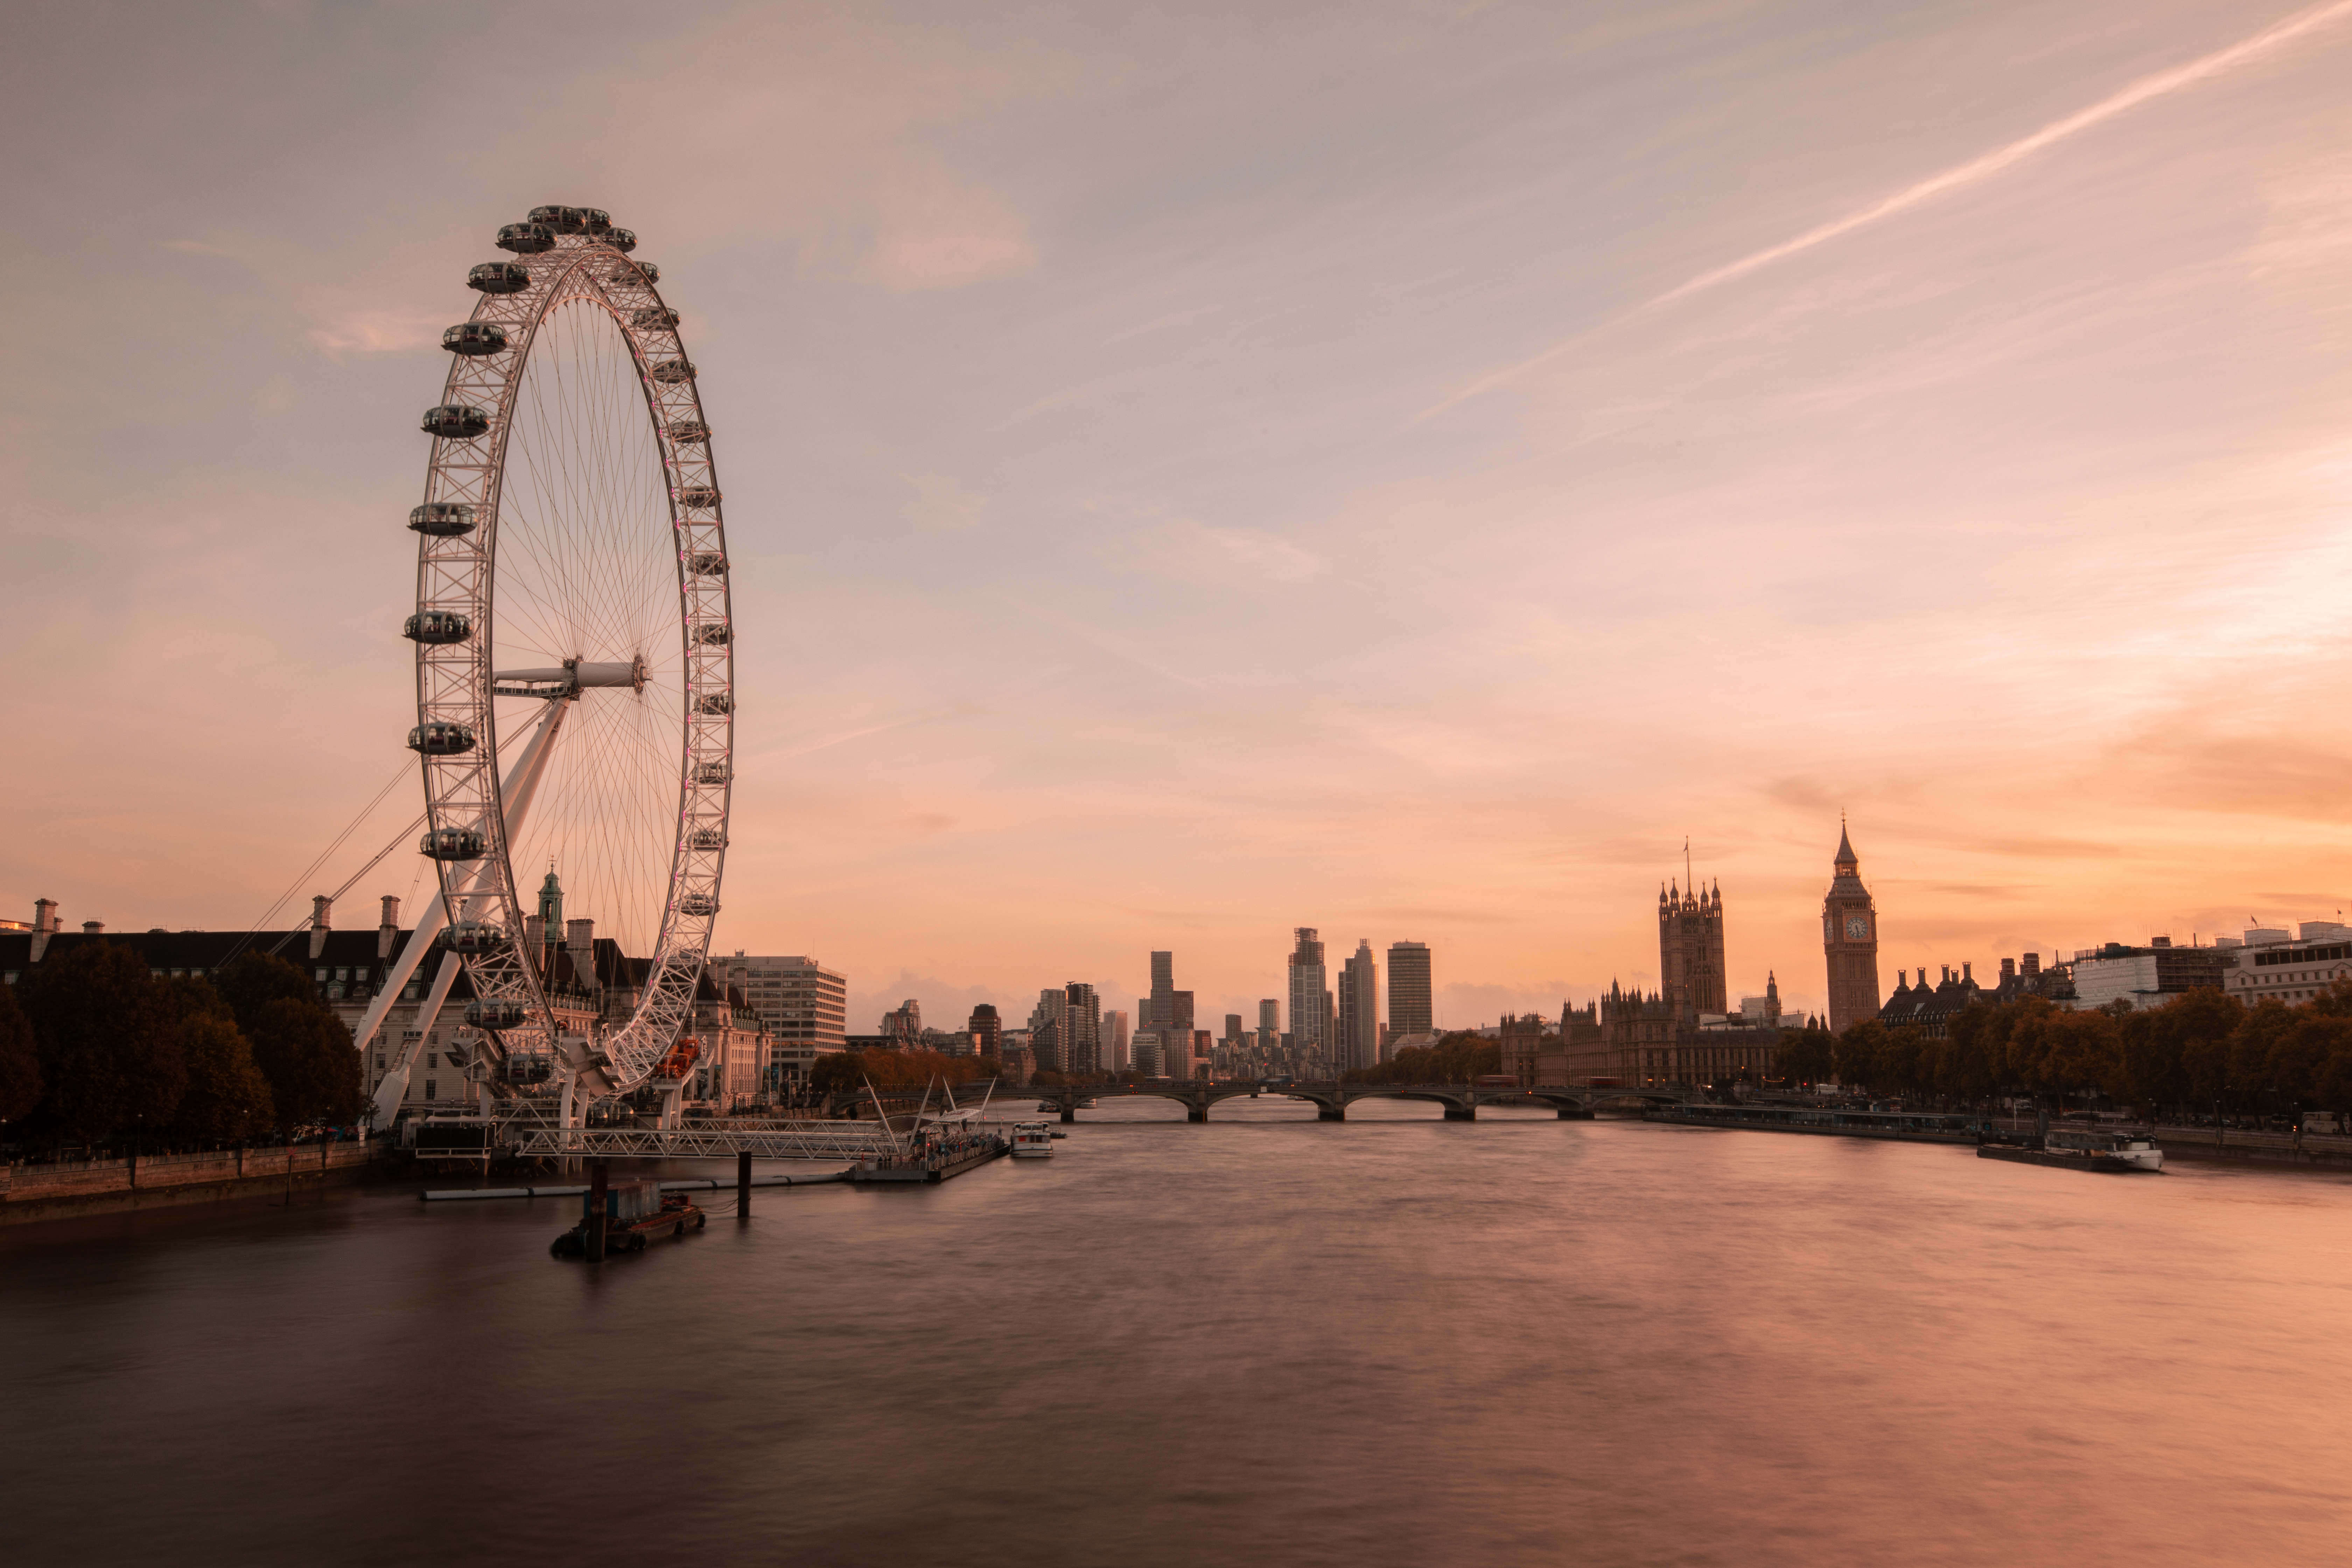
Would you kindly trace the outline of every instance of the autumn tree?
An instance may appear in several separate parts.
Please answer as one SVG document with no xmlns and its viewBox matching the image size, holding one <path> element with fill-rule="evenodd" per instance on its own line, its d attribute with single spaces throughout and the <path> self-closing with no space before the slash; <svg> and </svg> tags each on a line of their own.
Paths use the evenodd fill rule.
<svg viewBox="0 0 2352 1568">
<path fill-rule="evenodd" d="M 281 996 L 263 1003 L 242 1032 L 250 1044 L 253 1061 L 267 1082 L 278 1127 L 351 1121 L 359 1116 L 363 1099 L 362 1067 L 349 1031 L 331 1010 L 315 999 Z"/>
<path fill-rule="evenodd" d="M 100 1142 L 135 1127 L 160 1130 L 173 1120 L 187 1083 L 177 1021 L 168 998 L 136 952 L 112 942 L 79 943 L 34 969 L 23 984 L 23 1006 L 33 1026 L 43 1095 L 37 1119 L 58 1133 L 83 1141 Z"/>
<path fill-rule="evenodd" d="M 1371 1084 L 1467 1083 L 1477 1076 L 1500 1072 L 1500 1045 L 1471 1030 L 1447 1033 L 1432 1046 L 1404 1047 L 1390 1061 L 1369 1068 L 1349 1070 L 1344 1076 L 1347 1080 Z"/>
<path fill-rule="evenodd" d="M 1775 1072 L 1790 1082 L 1816 1084 L 1832 1077 L 1834 1069 L 1833 1037 L 1824 1029 L 1811 1028 L 1784 1032 L 1775 1051 Z"/>
<path fill-rule="evenodd" d="M 33 1026 L 16 999 L 15 986 L 0 986 L 0 1122 L 22 1122 L 41 1101 L 43 1088 Z"/>
<path fill-rule="evenodd" d="M 189 1082 L 175 1119 L 174 1131 L 196 1140 L 243 1140 L 260 1136 L 276 1124 L 274 1100 L 268 1082 L 256 1064 L 250 1046 L 226 1005 L 202 981 L 173 983 L 173 1001 L 178 1004 L 182 1044 Z"/>
</svg>

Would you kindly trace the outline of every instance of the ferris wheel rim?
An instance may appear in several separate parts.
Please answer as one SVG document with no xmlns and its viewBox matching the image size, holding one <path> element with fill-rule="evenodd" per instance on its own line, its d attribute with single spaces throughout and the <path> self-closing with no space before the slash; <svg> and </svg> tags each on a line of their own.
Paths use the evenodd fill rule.
<svg viewBox="0 0 2352 1568">
<path fill-rule="evenodd" d="M 479 1005 L 526 1020 L 497 1033 L 500 1049 L 544 1051 L 558 1071 L 589 1080 L 596 1092 L 624 1092 L 651 1078 L 691 1016 L 718 909 L 731 805 L 734 695 L 731 581 L 709 426 L 677 316 L 656 288 L 656 269 L 630 259 L 620 231 L 585 227 L 561 234 L 513 224 L 499 238 L 519 259 L 477 267 L 468 277 L 481 297 L 470 317 L 443 335 L 454 356 L 440 401 L 423 422 L 433 441 L 424 503 L 411 518 L 420 535 L 416 616 L 418 721 L 410 742 L 420 753 L 427 797 L 428 847 L 479 847 L 476 859 L 436 856 L 449 946 L 462 957 Z M 590 687 L 627 683 L 612 667 L 566 659 L 559 668 L 498 671 L 499 536 L 516 415 L 533 370 L 532 352 L 555 312 L 578 304 L 603 311 L 627 347 L 667 490 L 677 598 L 681 722 L 677 742 L 676 822 L 657 933 L 629 1014 L 579 1046 L 562 1036 L 538 967 L 519 953 L 526 920 L 510 827 L 543 772 L 571 709 Z M 517 760 L 518 801 L 501 776 L 498 696 L 543 698 L 533 739 Z M 642 691 L 647 674 L 640 653 L 633 679 Z"/>
</svg>

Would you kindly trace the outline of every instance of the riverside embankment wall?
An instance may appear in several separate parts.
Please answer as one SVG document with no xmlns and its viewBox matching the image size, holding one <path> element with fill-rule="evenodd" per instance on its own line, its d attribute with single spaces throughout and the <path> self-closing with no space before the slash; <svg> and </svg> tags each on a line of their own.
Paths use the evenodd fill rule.
<svg viewBox="0 0 2352 1568">
<path fill-rule="evenodd" d="M 214 1203 L 375 1179 L 387 1173 L 394 1151 L 384 1142 L 291 1144 L 109 1161 L 21 1164 L 0 1167 L 0 1226 L 176 1205 Z"/>
</svg>

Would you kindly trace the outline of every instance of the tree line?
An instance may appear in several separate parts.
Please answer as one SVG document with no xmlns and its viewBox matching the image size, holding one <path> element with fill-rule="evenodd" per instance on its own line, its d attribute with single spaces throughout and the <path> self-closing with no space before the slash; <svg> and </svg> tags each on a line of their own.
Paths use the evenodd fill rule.
<svg viewBox="0 0 2352 1568">
<path fill-rule="evenodd" d="M 909 1090 L 918 1092 L 937 1080 L 954 1086 L 998 1074 L 1000 1065 L 993 1059 L 976 1057 L 953 1057 L 933 1050 L 917 1048 L 826 1053 L 817 1057 L 811 1067 L 808 1082 L 812 1089 L 824 1094 L 861 1090 L 869 1080 L 877 1092 Z"/>
<path fill-rule="evenodd" d="M 1454 1031 L 1444 1035 L 1431 1046 L 1402 1047 L 1389 1061 L 1367 1068 L 1349 1069 L 1343 1074 L 1344 1081 L 1377 1085 L 1469 1084 L 1475 1078 L 1501 1071 L 1500 1045 L 1472 1031 Z"/>
<path fill-rule="evenodd" d="M 156 977 L 135 950 L 110 942 L 80 943 L 33 969 L 16 985 L 0 986 L 0 1116 L 10 1140 L 37 1145 L 107 1144 L 135 1135 L 165 1145 L 242 1141 L 307 1125 L 351 1122 L 364 1103 L 362 1072 L 352 1036 L 301 969 L 273 956 L 248 952 L 211 979 Z"/>
<path fill-rule="evenodd" d="M 2290 1113 L 2302 1109 L 2352 1110 L 2352 982 L 2342 982 L 2299 1007 L 2269 998 L 2247 1006 L 2211 988 L 2185 993 L 2153 1009 L 2133 1010 L 2127 1001 L 2094 1010 L 2068 1011 L 2037 996 L 2000 1005 L 1976 1000 L 1951 1018 L 1946 1038 L 1929 1038 L 1916 1027 L 1864 1020 L 1834 1036 L 1816 1030 L 1785 1036 L 1776 1063 L 1784 1079 L 1807 1083 L 1831 1081 L 1879 1092 L 1969 1102 L 2018 1093 L 2060 1098 L 2103 1095 L 2116 1101 L 2159 1109 Z"/>
</svg>

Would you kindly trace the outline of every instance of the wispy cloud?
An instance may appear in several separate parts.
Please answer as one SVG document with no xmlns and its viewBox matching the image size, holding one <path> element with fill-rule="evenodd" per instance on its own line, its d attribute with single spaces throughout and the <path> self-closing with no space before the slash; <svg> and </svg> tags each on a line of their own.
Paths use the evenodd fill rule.
<svg viewBox="0 0 2352 1568">
<path fill-rule="evenodd" d="M 900 216 L 877 240 L 874 258 L 876 272 L 891 288 L 913 291 L 952 289 L 994 277 L 1027 270 L 1035 263 L 1035 253 L 1018 220 L 993 203 L 977 196 L 961 194 L 931 197 Z"/>
<path fill-rule="evenodd" d="M 314 346 L 331 355 L 400 352 L 433 342 L 439 331 L 435 319 L 379 310 L 349 311 L 309 331 L 307 335 Z"/>
</svg>

